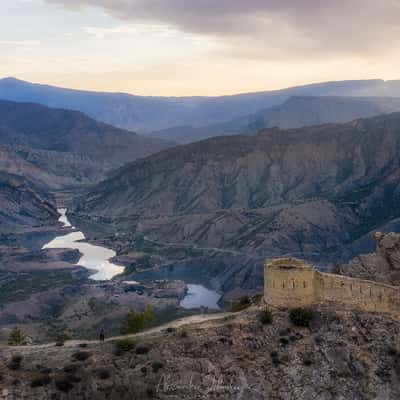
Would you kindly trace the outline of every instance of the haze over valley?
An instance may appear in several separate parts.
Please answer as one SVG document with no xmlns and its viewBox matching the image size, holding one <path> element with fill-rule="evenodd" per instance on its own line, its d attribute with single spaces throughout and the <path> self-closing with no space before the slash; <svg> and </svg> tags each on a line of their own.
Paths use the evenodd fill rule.
<svg viewBox="0 0 400 400">
<path fill-rule="evenodd" d="M 180 1 L 5 0 L 0 16 L 0 400 L 160 399 L 337 400 L 394 400 L 400 397 L 400 85 L 396 37 L 399 9 L 392 1 L 380 4 L 365 0 L 338 1 L 329 5 L 309 0 L 294 2 L 254 1 Z"/>
</svg>

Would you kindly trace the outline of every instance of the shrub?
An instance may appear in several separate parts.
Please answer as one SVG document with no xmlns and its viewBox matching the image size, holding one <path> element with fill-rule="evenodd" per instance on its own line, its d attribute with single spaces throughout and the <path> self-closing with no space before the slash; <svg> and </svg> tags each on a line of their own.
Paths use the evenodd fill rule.
<svg viewBox="0 0 400 400">
<path fill-rule="evenodd" d="M 8 344 L 11 346 L 22 346 L 27 344 L 27 340 L 26 335 L 20 328 L 16 327 L 10 332 L 10 334 L 8 340 Z"/>
<path fill-rule="evenodd" d="M 127 339 L 122 339 L 115 342 L 114 346 L 116 355 L 120 355 L 127 352 L 131 351 L 135 348 L 136 344 L 134 340 L 129 338 L 125 338 Z"/>
<path fill-rule="evenodd" d="M 111 377 L 111 374 L 109 370 L 105 368 L 100 368 L 96 370 L 96 376 L 101 380 L 105 380 Z"/>
<path fill-rule="evenodd" d="M 63 346 L 65 342 L 72 339 L 72 336 L 67 332 L 63 332 L 59 334 L 58 334 L 55 339 L 56 343 L 56 346 Z"/>
<path fill-rule="evenodd" d="M 279 365 L 280 363 L 279 356 L 277 352 L 276 351 L 272 351 L 270 354 L 272 362 L 275 366 Z"/>
<path fill-rule="evenodd" d="M 72 356 L 72 358 L 78 361 L 84 361 L 91 357 L 91 353 L 90 353 L 86 351 L 77 351 L 79 352 L 75 352 Z"/>
<path fill-rule="evenodd" d="M 65 373 L 73 375 L 76 374 L 79 368 L 80 367 L 76 364 L 69 364 L 65 366 L 64 366 L 63 370 Z"/>
<path fill-rule="evenodd" d="M 73 377 L 69 375 L 60 375 L 62 376 L 58 376 L 55 380 L 55 384 L 58 390 L 62 391 L 63 392 L 69 392 L 73 387 Z"/>
<path fill-rule="evenodd" d="M 23 356 L 21 355 L 13 355 L 11 358 L 11 359 L 8 364 L 8 368 L 12 370 L 17 370 L 21 369 L 22 362 L 23 360 Z"/>
<path fill-rule="evenodd" d="M 253 298 L 253 303 L 256 304 L 261 304 L 262 298 L 263 300 L 263 295 L 261 294 L 256 294 L 258 295 L 254 295 Z"/>
<path fill-rule="evenodd" d="M 137 347 L 135 352 L 137 353 L 135 354 L 142 354 L 140 355 L 147 354 L 148 354 L 150 350 L 151 349 L 147 346 L 145 345 L 141 345 Z"/>
<path fill-rule="evenodd" d="M 186 338 L 188 337 L 188 333 L 186 329 L 181 329 L 179 333 L 179 336 L 182 338 Z"/>
<path fill-rule="evenodd" d="M 244 296 L 236 303 L 231 305 L 229 309 L 230 312 L 238 312 L 246 309 L 251 306 L 251 301 L 249 297 L 248 296 Z"/>
<path fill-rule="evenodd" d="M 136 333 L 153 326 L 156 319 L 153 307 L 151 305 L 147 305 L 142 313 L 139 313 L 134 310 L 131 311 L 123 323 L 121 327 L 121 334 L 127 334 Z"/>
<path fill-rule="evenodd" d="M 152 364 L 152 369 L 154 373 L 156 373 L 161 369 L 165 366 L 164 365 L 162 362 L 158 361 L 154 361 Z"/>
<path fill-rule="evenodd" d="M 273 315 L 271 311 L 267 308 L 259 314 L 259 319 L 261 323 L 265 325 L 267 324 L 271 324 L 273 320 Z"/>
<path fill-rule="evenodd" d="M 312 320 L 313 320 L 314 316 L 314 312 L 312 309 L 304 308 L 295 308 L 289 311 L 289 318 L 292 323 L 297 326 L 302 327 L 309 327 Z"/>
<path fill-rule="evenodd" d="M 36 367 L 38 371 L 42 374 L 49 374 L 53 371 L 52 370 L 50 367 L 46 367 L 41 365 L 37 365 Z"/>
<path fill-rule="evenodd" d="M 30 386 L 33 388 L 46 386 L 50 384 L 51 382 L 51 377 L 47 374 L 34 378 L 30 383 Z"/>
<path fill-rule="evenodd" d="M 289 341 L 287 337 L 281 337 L 280 340 L 279 340 L 282 346 L 285 346 L 289 344 Z"/>
<path fill-rule="evenodd" d="M 314 362 L 313 356 L 310 354 L 303 354 L 302 359 L 303 365 L 307 366 L 311 366 Z"/>
</svg>

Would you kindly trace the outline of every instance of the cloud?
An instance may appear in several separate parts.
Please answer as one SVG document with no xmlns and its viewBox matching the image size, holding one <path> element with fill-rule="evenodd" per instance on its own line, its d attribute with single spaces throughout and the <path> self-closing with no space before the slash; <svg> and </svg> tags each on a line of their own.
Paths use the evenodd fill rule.
<svg viewBox="0 0 400 400">
<path fill-rule="evenodd" d="M 121 35 L 149 35 L 158 34 L 165 35 L 170 33 L 170 29 L 164 25 L 155 25 L 139 24 L 131 25 L 127 24 L 108 28 L 92 26 L 85 27 L 84 30 L 88 35 L 94 36 L 99 39 L 102 39 L 108 36 Z"/>
<path fill-rule="evenodd" d="M 49 3 L 59 4 L 69 7 L 95 6 L 101 8 L 113 16 L 125 21 L 166 25 L 182 31 L 209 36 L 223 43 L 227 54 L 261 58 L 271 61 L 275 59 L 309 59 L 309 57 L 334 57 L 339 54 L 355 57 L 366 57 L 398 48 L 400 9 L 400 0 L 386 0 L 379 2 L 375 0 L 196 0 L 192 1 L 186 0 L 45 0 Z"/>
<path fill-rule="evenodd" d="M 0 40 L 0 46 L 5 46 L 18 47 L 29 48 L 36 47 L 41 45 L 41 42 L 38 40 Z"/>
</svg>

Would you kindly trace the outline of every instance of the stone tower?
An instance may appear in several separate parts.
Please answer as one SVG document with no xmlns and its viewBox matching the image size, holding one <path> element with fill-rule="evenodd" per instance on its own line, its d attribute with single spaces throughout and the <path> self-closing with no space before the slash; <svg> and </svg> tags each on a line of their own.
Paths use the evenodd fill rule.
<svg viewBox="0 0 400 400">
<path fill-rule="evenodd" d="M 283 259 L 268 260 L 265 262 L 264 281 L 265 283 L 264 296 L 266 303 L 270 304 L 277 307 L 299 307 L 308 306 L 316 302 L 318 297 L 317 288 L 317 272 L 314 268 L 303 261 L 295 258 L 281 258 Z"/>
</svg>

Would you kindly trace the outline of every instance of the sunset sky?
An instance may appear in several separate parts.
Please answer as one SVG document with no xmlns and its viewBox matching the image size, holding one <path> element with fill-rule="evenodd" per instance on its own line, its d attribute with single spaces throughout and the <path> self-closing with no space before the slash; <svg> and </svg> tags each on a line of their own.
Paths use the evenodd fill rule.
<svg viewBox="0 0 400 400">
<path fill-rule="evenodd" d="M 126 92 L 144 95 L 217 95 L 274 89 L 319 81 L 369 78 L 400 79 L 400 0 L 373 1 L 369 0 L 166 0 L 2 0 L 0 19 L 0 77 L 12 76 L 29 81 L 82 89 Z"/>
</svg>

